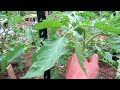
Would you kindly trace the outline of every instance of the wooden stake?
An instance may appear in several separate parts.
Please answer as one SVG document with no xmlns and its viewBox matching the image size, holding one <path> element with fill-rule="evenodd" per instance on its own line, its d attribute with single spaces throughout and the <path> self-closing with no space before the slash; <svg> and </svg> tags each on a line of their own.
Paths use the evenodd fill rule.
<svg viewBox="0 0 120 90">
<path fill-rule="evenodd" d="M 8 64 L 10 65 L 5 69 L 7 69 L 8 77 L 9 75 L 10 79 L 17 79 L 15 73 L 11 64 Z"/>
<path fill-rule="evenodd" d="M 48 11 L 45 11 L 46 20 L 48 17 Z"/>
</svg>

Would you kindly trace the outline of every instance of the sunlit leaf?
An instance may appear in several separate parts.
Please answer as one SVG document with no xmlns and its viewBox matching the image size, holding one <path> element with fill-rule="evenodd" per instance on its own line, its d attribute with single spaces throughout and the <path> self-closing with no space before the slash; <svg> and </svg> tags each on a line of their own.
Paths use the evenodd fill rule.
<svg viewBox="0 0 120 90">
<path fill-rule="evenodd" d="M 94 18 L 96 18 L 96 15 L 92 12 L 88 11 L 84 11 L 83 14 L 85 14 L 87 16 Z"/>
<path fill-rule="evenodd" d="M 62 27 L 62 25 L 59 21 L 49 20 L 43 20 L 43 22 L 40 22 L 36 25 L 35 25 L 34 29 L 37 30 L 41 30 L 47 28 L 53 28 Z"/>
<path fill-rule="evenodd" d="M 109 61 L 112 61 L 112 54 L 108 53 L 110 52 L 105 52 L 104 58 Z"/>
<path fill-rule="evenodd" d="M 120 28 L 118 26 L 118 28 L 114 26 L 108 25 L 104 25 L 105 22 L 96 22 L 94 25 L 95 27 L 100 29 L 103 30 L 108 31 L 106 32 L 111 32 L 116 34 L 120 34 Z"/>
<path fill-rule="evenodd" d="M 57 60 L 59 60 L 60 57 L 64 54 L 65 54 L 66 50 L 65 49 L 66 44 L 67 46 L 67 42 L 65 42 L 65 38 L 61 38 L 53 41 L 49 41 L 51 42 L 44 44 L 44 46 L 39 49 L 41 50 L 39 50 L 37 55 L 36 58 L 37 59 L 32 65 L 25 76 L 21 78 L 30 78 L 40 76 L 44 74 L 44 72 L 52 67 L 53 67 Z"/>
</svg>

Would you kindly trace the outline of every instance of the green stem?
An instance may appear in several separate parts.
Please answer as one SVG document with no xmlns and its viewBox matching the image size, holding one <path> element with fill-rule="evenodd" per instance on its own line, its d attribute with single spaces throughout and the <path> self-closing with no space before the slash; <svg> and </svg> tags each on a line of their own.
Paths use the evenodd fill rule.
<svg viewBox="0 0 120 90">
<path fill-rule="evenodd" d="M 84 51 L 86 47 L 85 43 L 86 33 L 84 28 L 83 33 L 83 39 L 84 37 L 83 46 Z"/>
<path fill-rule="evenodd" d="M 85 47 L 86 49 L 88 45 L 91 40 L 101 34 L 101 33 L 98 34 L 90 38 L 86 43 Z"/>
<path fill-rule="evenodd" d="M 69 31 L 68 30 L 62 38 L 64 38 L 68 35 Z"/>
<path fill-rule="evenodd" d="M 5 36 L 3 40 L 2 39 L 1 50 L 1 55 L 3 52 L 3 46 L 5 42 L 9 29 L 8 28 L 7 33 L 5 30 L 2 26 L 1 24 L 1 26 L 3 29 L 5 33 Z"/>
<path fill-rule="evenodd" d="M 2 42 L 1 47 L 1 53 L 3 53 L 3 46 L 6 39 L 7 34 L 5 34 L 5 36 Z"/>
</svg>

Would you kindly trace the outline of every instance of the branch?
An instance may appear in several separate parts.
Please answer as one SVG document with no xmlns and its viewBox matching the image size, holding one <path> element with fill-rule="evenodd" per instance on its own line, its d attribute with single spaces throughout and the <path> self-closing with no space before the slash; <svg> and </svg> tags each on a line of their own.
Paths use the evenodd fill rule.
<svg viewBox="0 0 120 90">
<path fill-rule="evenodd" d="M 5 36 L 3 40 L 2 39 L 1 49 L 1 53 L 3 53 L 3 46 L 7 36 L 9 29 L 8 27 L 7 33 L 5 30 L 2 26 L 1 24 L 0 24 L 4 31 L 5 32 Z"/>
</svg>

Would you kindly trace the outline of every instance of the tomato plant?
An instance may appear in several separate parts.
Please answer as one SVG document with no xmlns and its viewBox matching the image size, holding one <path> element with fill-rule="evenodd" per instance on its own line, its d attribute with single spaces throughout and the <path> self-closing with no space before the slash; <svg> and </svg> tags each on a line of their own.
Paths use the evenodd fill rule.
<svg viewBox="0 0 120 90">
<path fill-rule="evenodd" d="M 22 66 L 22 62 L 18 59 L 21 54 L 27 53 L 29 49 L 30 48 L 34 47 L 35 49 L 33 53 L 32 54 L 32 64 L 25 76 L 21 77 L 24 78 L 29 78 L 38 77 L 43 75 L 45 71 L 59 65 L 66 64 L 69 57 L 75 52 L 77 56 L 80 66 L 86 74 L 86 70 L 83 66 L 84 58 L 88 58 L 94 53 L 98 54 L 99 58 L 100 61 L 105 62 L 112 66 L 116 69 L 119 64 L 119 60 L 118 60 L 120 49 L 120 36 L 119 23 L 120 25 L 119 19 L 120 15 L 118 11 L 114 12 L 102 11 L 67 11 L 63 12 L 55 11 L 49 15 L 47 20 L 43 20 L 43 22 L 37 23 L 35 26 L 29 25 L 24 28 L 21 28 L 20 25 L 25 24 L 23 17 L 17 14 L 11 14 L 5 15 L 7 14 L 2 14 L 0 18 L 4 18 L 3 17 L 8 19 L 8 28 L 6 29 L 1 25 L 2 30 L 3 28 L 3 32 L 4 33 L 0 34 L 1 39 L 0 50 L 0 61 L 1 71 L 4 72 L 8 64 L 12 62 L 19 62 L 19 66 Z M 39 30 L 45 29 L 46 27 L 48 30 L 48 38 L 44 41 L 41 37 L 40 39 L 38 34 Z M 50 78 L 57 78 L 60 76 L 57 74 L 58 70 L 54 68 L 52 74 L 53 76 Z M 43 42 L 44 46 L 41 45 L 41 42 Z M 22 71 L 22 67 L 18 67 L 21 69 Z"/>
<path fill-rule="evenodd" d="M 28 26 L 25 28 L 21 28 L 20 25 L 25 24 L 23 19 L 24 18 L 19 15 L 13 14 L 5 14 L 0 16 L 2 17 L 0 18 L 6 18 L 8 21 L 8 27 L 7 29 L 5 28 L 1 25 L 1 31 L 2 31 L 0 35 L 1 39 L 0 50 L 1 55 L 0 53 L 0 67 L 2 72 L 5 73 L 6 69 L 6 67 L 7 67 L 9 63 L 16 62 L 20 63 L 19 64 L 19 67 L 21 71 L 23 67 L 23 65 L 20 59 L 19 60 L 20 55 L 21 55 L 28 52 L 28 49 L 34 46 L 32 43 L 34 42 L 34 39 L 32 37 L 36 36 L 35 32 L 36 34 L 37 32 L 33 30 L 31 32 L 30 27 L 32 26 Z"/>
<path fill-rule="evenodd" d="M 84 59 L 83 61 L 84 56 L 85 57 L 89 58 L 93 53 L 97 53 L 98 54 L 101 61 L 104 61 L 108 63 L 112 63 L 112 65 L 115 61 L 112 60 L 112 53 L 115 52 L 119 52 L 119 50 L 115 48 L 116 43 L 112 42 L 113 37 L 119 38 L 118 34 L 120 34 L 119 26 L 117 26 L 119 22 L 113 23 L 114 19 L 118 17 L 120 15 L 118 14 L 115 16 L 114 16 L 108 12 L 100 12 L 100 16 L 99 16 L 92 12 L 86 11 L 82 11 L 62 12 L 57 11 L 48 16 L 48 20 L 44 20 L 44 21 L 37 24 L 34 28 L 36 30 L 40 30 L 46 28 L 48 28 L 49 32 L 49 37 L 46 41 L 42 42 L 44 43 L 44 46 L 40 48 L 38 47 L 36 51 L 33 55 L 33 60 L 32 58 L 33 63 L 31 67 L 29 69 L 26 75 L 23 77 L 21 78 L 30 78 L 39 76 L 43 75 L 44 71 L 45 71 L 51 68 L 57 63 L 59 62 L 61 57 L 63 57 L 71 48 L 71 53 L 76 52 L 77 57 L 80 65 L 85 73 L 87 72 L 83 66 Z M 103 39 L 99 39 L 99 37 L 106 36 L 108 38 L 104 40 Z M 119 49 L 119 45 L 118 43 L 118 47 Z M 98 38 L 98 40 L 95 39 Z"/>
</svg>

